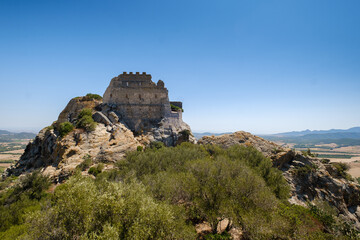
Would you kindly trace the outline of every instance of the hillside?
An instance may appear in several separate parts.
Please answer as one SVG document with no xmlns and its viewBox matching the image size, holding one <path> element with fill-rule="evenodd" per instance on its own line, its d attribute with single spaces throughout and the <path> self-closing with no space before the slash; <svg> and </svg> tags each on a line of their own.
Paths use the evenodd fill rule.
<svg viewBox="0 0 360 240">
<path fill-rule="evenodd" d="M 28 145 L 18 161 L 4 172 L 0 185 L 0 239 L 236 239 L 355 239 L 360 237 L 360 189 L 356 181 L 348 174 L 346 165 L 324 161 L 311 155 L 290 149 L 246 132 L 238 132 L 216 136 L 205 136 L 197 141 L 188 125 L 182 121 L 182 108 L 171 109 L 163 82 L 152 83 L 149 75 L 136 73 L 137 78 L 130 78 L 134 75 L 125 73 L 113 79 L 109 90 L 108 102 L 104 102 L 101 96 L 92 94 L 71 99 L 54 123 L 40 131 Z M 134 91 L 139 88 L 143 93 L 148 93 L 158 101 L 158 90 L 164 97 L 161 101 L 161 106 L 143 101 L 137 93 L 135 98 L 126 97 L 126 91 Z M 136 79 L 136 84 L 128 90 L 128 81 Z M 113 103 L 111 95 L 117 97 Z M 131 112 L 131 117 L 123 115 Z"/>
</svg>

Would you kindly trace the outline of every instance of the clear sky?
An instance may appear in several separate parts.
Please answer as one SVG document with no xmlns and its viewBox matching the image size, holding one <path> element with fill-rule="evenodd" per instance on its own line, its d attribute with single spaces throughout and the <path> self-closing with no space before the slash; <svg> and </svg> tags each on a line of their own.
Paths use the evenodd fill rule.
<svg viewBox="0 0 360 240">
<path fill-rule="evenodd" d="M 93 93 L 103 94 L 111 79 L 124 71 L 152 73 L 154 82 L 161 78 L 169 90 L 170 100 L 184 101 L 184 120 L 197 132 L 207 131 L 216 132 L 243 130 L 258 134 L 310 129 L 348 128 L 360 125 L 360 1 L 320 0 L 232 0 L 190 0 L 139 1 L 101 0 L 63 0 L 59 1 L 19 0 L 0 0 L 0 129 L 37 131 L 53 122 L 72 97 Z"/>
</svg>

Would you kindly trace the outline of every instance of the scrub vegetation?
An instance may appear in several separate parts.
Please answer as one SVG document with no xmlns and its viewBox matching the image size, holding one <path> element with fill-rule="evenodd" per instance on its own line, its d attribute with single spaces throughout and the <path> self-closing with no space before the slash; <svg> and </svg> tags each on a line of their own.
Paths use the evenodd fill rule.
<svg viewBox="0 0 360 240">
<path fill-rule="evenodd" d="M 356 239 L 357 233 L 349 227 L 339 222 L 333 209 L 325 203 L 311 205 L 307 208 L 288 203 L 289 187 L 279 170 L 272 167 L 272 163 L 253 147 L 234 146 L 226 150 L 213 146 L 203 146 L 184 143 L 176 147 L 165 147 L 155 143 L 152 148 L 129 153 L 126 158 L 117 162 L 115 168 L 105 171 L 99 163 L 88 171 L 94 176 L 82 176 L 80 170 L 87 170 L 91 163 L 90 157 L 84 158 L 84 163 L 70 179 L 58 186 L 53 191 L 49 191 L 50 181 L 37 172 L 22 177 L 3 180 L 0 195 L 0 239 L 196 239 L 195 224 L 208 221 L 214 230 L 203 239 L 230 239 L 228 232 L 220 235 L 215 232 L 220 217 L 231 219 L 233 226 L 243 231 L 245 239 Z"/>
</svg>

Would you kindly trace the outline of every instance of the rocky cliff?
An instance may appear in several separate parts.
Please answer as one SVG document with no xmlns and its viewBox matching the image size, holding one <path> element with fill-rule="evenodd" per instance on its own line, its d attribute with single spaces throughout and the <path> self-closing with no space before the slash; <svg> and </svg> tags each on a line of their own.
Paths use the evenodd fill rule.
<svg viewBox="0 0 360 240">
<path fill-rule="evenodd" d="M 219 136 L 205 136 L 198 141 L 199 144 L 215 144 L 227 148 L 235 144 L 255 147 L 255 148 L 273 161 L 274 166 L 282 170 L 284 176 L 291 188 L 291 196 L 289 200 L 291 203 L 305 206 L 310 203 L 314 203 L 320 200 L 328 203 L 336 209 L 339 217 L 360 229 L 360 194 L 359 185 L 344 175 L 339 174 L 338 170 L 332 164 L 323 162 L 319 159 L 308 156 L 304 156 L 301 152 L 296 152 L 290 149 L 283 148 L 271 142 L 246 132 L 236 132 L 232 134 L 226 134 Z"/>
<path fill-rule="evenodd" d="M 61 181 L 73 173 L 76 167 L 83 162 L 85 158 L 91 158 L 91 164 L 115 162 L 123 157 L 127 152 L 136 150 L 138 146 L 146 147 L 152 142 L 158 141 L 162 142 L 167 146 L 173 146 L 184 141 L 197 142 L 191 133 L 190 127 L 180 119 L 178 120 L 164 118 L 159 124 L 154 126 L 148 131 L 135 135 L 126 125 L 112 108 L 108 104 L 103 104 L 101 100 L 92 99 L 86 96 L 72 99 L 60 114 L 57 120 L 52 125 L 41 130 L 34 140 L 29 143 L 24 153 L 18 162 L 7 170 L 7 175 L 18 175 L 36 169 L 41 169 L 44 174 L 52 177 L 54 181 Z M 60 137 L 59 127 L 61 123 L 68 122 L 76 126 L 79 114 L 84 108 L 92 110 L 92 117 L 97 123 L 94 131 L 87 131 L 83 129 L 76 128 L 65 136 Z"/>
</svg>

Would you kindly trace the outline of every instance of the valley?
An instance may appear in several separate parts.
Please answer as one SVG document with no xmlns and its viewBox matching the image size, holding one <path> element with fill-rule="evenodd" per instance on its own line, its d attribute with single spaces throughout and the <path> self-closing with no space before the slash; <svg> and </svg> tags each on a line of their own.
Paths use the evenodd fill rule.
<svg viewBox="0 0 360 240">
<path fill-rule="evenodd" d="M 1 131 L 0 138 L 0 173 L 1 173 L 7 168 L 12 165 L 15 161 L 19 160 L 20 157 L 23 153 L 26 147 L 30 140 L 34 138 L 36 135 L 32 133 L 13 133 L 6 131 L 4 131 L 0 130 Z"/>
</svg>

